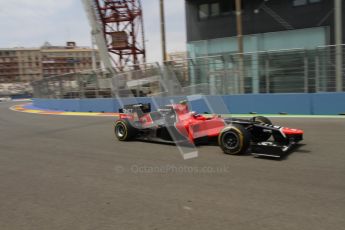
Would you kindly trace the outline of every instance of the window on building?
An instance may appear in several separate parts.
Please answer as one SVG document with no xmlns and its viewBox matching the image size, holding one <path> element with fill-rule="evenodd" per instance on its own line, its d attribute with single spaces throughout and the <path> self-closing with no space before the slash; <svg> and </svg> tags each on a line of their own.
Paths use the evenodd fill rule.
<svg viewBox="0 0 345 230">
<path fill-rule="evenodd" d="M 220 7 L 219 2 L 214 2 L 216 3 L 211 3 L 210 6 L 210 16 L 215 17 L 213 16 L 218 16 L 220 13 Z"/>
<path fill-rule="evenodd" d="M 236 6 L 235 1 L 227 0 L 215 0 L 209 3 L 203 3 L 198 6 L 198 12 L 199 19 L 206 19 L 214 17 L 230 15 L 231 13 L 236 11 Z M 244 5 L 242 1 L 241 4 L 242 4 L 241 9 L 244 9 Z"/>
<path fill-rule="evenodd" d="M 215 1 L 217 2 L 205 3 L 206 4 L 201 4 L 198 6 L 199 14 L 199 19 L 205 19 L 213 17 L 216 17 L 222 14 L 220 13 L 224 11 L 220 10 L 222 9 L 221 5 L 219 1 Z M 84 55 L 87 56 L 89 55 Z"/>
<path fill-rule="evenodd" d="M 307 0 L 293 0 L 293 6 L 299 6 L 306 5 L 307 4 Z"/>
<path fill-rule="evenodd" d="M 318 3 L 322 1 L 323 0 L 293 0 L 293 6 L 303 6 L 309 4 Z"/>
<path fill-rule="evenodd" d="M 207 4 L 202 4 L 200 5 L 199 6 L 199 17 L 200 19 L 204 19 L 208 18 L 209 14 L 209 5 Z"/>
</svg>

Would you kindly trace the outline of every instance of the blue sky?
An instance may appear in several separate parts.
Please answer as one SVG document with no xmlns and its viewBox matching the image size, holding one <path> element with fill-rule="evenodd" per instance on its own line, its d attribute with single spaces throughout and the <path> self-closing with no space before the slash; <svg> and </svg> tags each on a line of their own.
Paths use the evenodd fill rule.
<svg viewBox="0 0 345 230">
<path fill-rule="evenodd" d="M 38 47 L 48 40 L 51 44 L 58 45 L 64 45 L 66 40 L 72 40 L 83 46 L 90 46 L 91 42 L 90 33 L 90 29 L 81 0 L 0 0 L 0 48 L 15 47 Z M 165 0 L 166 27 L 167 45 L 168 52 L 175 51 L 184 51 L 186 46 L 184 0 Z M 160 31 L 159 18 L 159 0 L 141 0 L 144 12 L 144 19 L 148 62 L 161 61 Z"/>
</svg>

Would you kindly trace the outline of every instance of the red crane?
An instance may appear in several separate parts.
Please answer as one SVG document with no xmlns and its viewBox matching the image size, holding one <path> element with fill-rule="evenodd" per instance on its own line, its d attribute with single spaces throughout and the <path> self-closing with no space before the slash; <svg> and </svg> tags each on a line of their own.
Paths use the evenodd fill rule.
<svg viewBox="0 0 345 230">
<path fill-rule="evenodd" d="M 140 64 L 145 63 L 145 47 L 143 23 L 143 15 L 140 0 L 94 0 L 94 5 L 96 8 L 98 19 L 101 23 L 103 28 L 103 33 L 107 48 L 113 60 L 118 71 L 122 71 L 128 69 L 138 69 Z"/>
</svg>

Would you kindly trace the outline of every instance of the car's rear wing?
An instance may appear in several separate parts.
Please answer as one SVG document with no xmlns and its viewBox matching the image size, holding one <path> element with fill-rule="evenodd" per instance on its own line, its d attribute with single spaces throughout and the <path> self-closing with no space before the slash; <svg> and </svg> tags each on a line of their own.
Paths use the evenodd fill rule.
<svg viewBox="0 0 345 230">
<path fill-rule="evenodd" d="M 124 105 L 124 107 L 119 109 L 119 113 L 127 113 L 125 114 L 139 113 L 137 114 L 147 113 L 151 112 L 151 104 L 149 103 L 137 103 L 139 104 L 134 104 Z"/>
</svg>

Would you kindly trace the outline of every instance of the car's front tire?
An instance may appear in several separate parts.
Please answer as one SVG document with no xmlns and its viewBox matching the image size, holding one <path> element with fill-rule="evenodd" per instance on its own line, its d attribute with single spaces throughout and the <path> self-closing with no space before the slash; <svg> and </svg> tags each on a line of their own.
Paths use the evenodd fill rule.
<svg viewBox="0 0 345 230">
<path fill-rule="evenodd" d="M 237 124 L 233 124 L 226 127 L 221 131 L 218 137 L 218 143 L 220 147 L 223 151 L 224 153 L 234 155 L 245 154 L 250 144 L 250 141 L 251 137 L 249 131 L 247 130 L 242 126 Z"/>
</svg>

